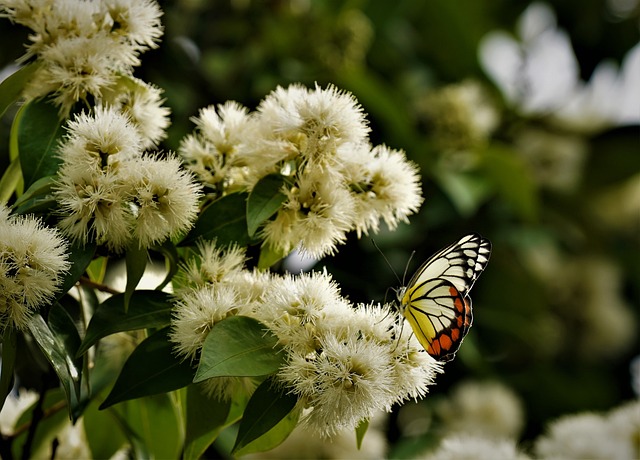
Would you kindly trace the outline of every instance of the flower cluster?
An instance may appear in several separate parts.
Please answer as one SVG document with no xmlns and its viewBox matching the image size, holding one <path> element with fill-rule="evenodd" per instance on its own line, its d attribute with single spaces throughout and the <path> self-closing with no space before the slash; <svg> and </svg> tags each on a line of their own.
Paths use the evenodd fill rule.
<svg viewBox="0 0 640 460">
<path fill-rule="evenodd" d="M 157 43 L 163 32 L 160 20 L 162 12 L 156 2 L 151 0 L 138 0 L 82 1 L 0 0 L 0 15 L 31 29 L 30 43 L 21 61 L 26 62 L 35 57 L 39 68 L 25 89 L 24 95 L 29 100 L 52 94 L 54 103 L 59 106 L 61 115 L 67 115 L 78 101 L 118 105 L 136 121 L 140 118 L 139 130 L 150 146 L 164 137 L 164 130 L 168 125 L 168 109 L 161 107 L 160 89 L 132 77 L 133 67 L 140 64 L 139 54 L 148 49 L 157 47 Z"/>
<path fill-rule="evenodd" d="M 281 276 L 242 269 L 243 257 L 237 246 L 222 251 L 210 243 L 201 243 L 199 254 L 181 271 L 182 288 L 178 290 L 171 339 L 178 354 L 190 360 L 196 357 L 213 325 L 231 315 L 246 315 L 257 319 L 276 335 L 287 358 L 275 377 L 285 391 L 295 394 L 304 410 L 304 421 L 314 432 L 329 437 L 344 428 L 353 429 L 362 420 L 381 410 L 389 410 L 394 403 L 423 396 L 441 368 L 423 349 L 407 328 L 397 328 L 398 314 L 386 305 L 353 305 L 341 295 L 337 285 L 326 272 Z M 227 399 L 238 389 L 237 383 L 248 383 L 245 379 L 214 378 L 207 382 L 211 393 Z"/>
<path fill-rule="evenodd" d="M 59 226 L 70 239 L 84 243 L 93 240 L 106 246 L 111 250 L 118 252 L 134 241 L 141 247 L 147 247 L 186 230 L 190 227 L 197 216 L 200 188 L 194 181 L 190 173 L 181 169 L 181 162 L 171 155 L 161 158 L 143 155 L 142 144 L 137 131 L 130 119 L 114 108 L 97 106 L 92 114 L 82 113 L 67 125 L 68 133 L 60 147 L 61 164 L 54 193 L 60 207 L 61 218 Z"/>
<path fill-rule="evenodd" d="M 577 459 L 581 458 L 604 459 L 612 458 L 621 459 L 634 459 L 640 457 L 640 446 L 638 442 L 640 438 L 640 401 L 636 399 L 620 406 L 604 414 L 590 413 L 584 413 L 564 416 L 551 423 L 547 428 L 546 433 L 537 439 L 534 446 L 537 457 L 542 459 L 561 458 Z"/>
<path fill-rule="evenodd" d="M 451 392 L 450 397 L 443 400 L 436 407 L 441 423 L 448 433 L 472 435 L 498 439 L 517 439 L 521 432 L 524 425 L 525 419 L 523 404 L 519 397 L 508 386 L 496 381 L 464 381 L 456 386 Z"/>
<path fill-rule="evenodd" d="M 20 329 L 26 328 L 27 323 L 34 311 L 52 299 L 65 273 L 70 267 L 66 254 L 67 245 L 56 229 L 44 226 L 40 221 L 33 217 L 24 217 L 10 216 L 8 209 L 0 204 L 0 277 L 0 327 L 4 328 L 8 324 Z"/>
<path fill-rule="evenodd" d="M 197 130 L 183 140 L 179 151 L 189 167 L 216 197 L 239 190 L 251 190 L 259 180 L 268 175 L 281 177 L 284 200 L 275 217 L 267 222 L 262 230 L 265 246 L 279 254 L 286 254 L 298 247 L 314 258 L 334 253 L 337 244 L 344 242 L 347 232 L 354 230 L 360 235 L 378 231 L 381 219 L 392 229 L 418 209 L 422 202 L 418 167 L 406 159 L 404 152 L 381 145 L 373 147 L 368 138 L 369 131 L 363 110 L 353 96 L 334 87 L 309 89 L 301 85 L 294 84 L 286 88 L 279 87 L 266 97 L 254 113 L 234 102 L 204 108 L 194 120 Z"/>
</svg>

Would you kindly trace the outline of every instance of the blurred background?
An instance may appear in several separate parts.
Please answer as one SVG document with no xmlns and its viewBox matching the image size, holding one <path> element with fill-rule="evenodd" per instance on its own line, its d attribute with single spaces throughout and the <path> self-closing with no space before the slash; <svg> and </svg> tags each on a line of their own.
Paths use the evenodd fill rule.
<svg viewBox="0 0 640 460">
<path fill-rule="evenodd" d="M 173 121 L 164 150 L 176 150 L 182 137 L 194 129 L 190 119 L 203 107 L 233 99 L 253 109 L 275 86 L 298 82 L 311 86 L 332 83 L 354 94 L 369 115 L 372 142 L 402 149 L 421 167 L 425 202 L 420 212 L 396 231 L 372 235 L 389 264 L 367 236 L 357 241 L 354 234 L 336 256 L 317 262 L 316 267 L 326 266 L 353 302 L 382 301 L 432 253 L 473 230 L 493 241 L 493 254 L 487 269 L 473 290 L 474 324 L 459 352 L 424 400 L 397 408 L 382 425 L 392 458 L 409 456 L 424 449 L 444 432 L 475 429 L 459 421 L 500 424 L 525 446 L 543 431 L 545 424 L 563 414 L 607 410 L 636 397 L 632 361 L 639 355 L 640 253 L 640 5 L 638 0 L 558 0 L 546 3 L 476 0 L 316 1 L 184 0 L 163 2 L 165 33 L 160 49 L 145 53 L 138 76 L 163 88 Z M 26 36 L 2 23 L 1 68 L 21 55 Z M 8 144 L 8 121 L 4 122 L 0 142 L 4 150 Z"/>
</svg>

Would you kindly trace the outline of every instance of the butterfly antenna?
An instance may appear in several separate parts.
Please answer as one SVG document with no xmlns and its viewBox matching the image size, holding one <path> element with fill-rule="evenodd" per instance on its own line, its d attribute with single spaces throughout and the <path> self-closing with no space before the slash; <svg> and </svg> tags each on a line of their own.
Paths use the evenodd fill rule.
<svg viewBox="0 0 640 460">
<path fill-rule="evenodd" d="M 392 273 L 393 273 L 397 280 L 399 285 L 402 283 L 396 272 L 393 267 L 384 253 L 379 247 L 373 238 L 371 238 L 372 243 L 375 248 L 376 248 L 383 258 L 390 269 Z"/>
<path fill-rule="evenodd" d="M 407 272 L 411 262 L 416 252 L 417 251 L 413 250 L 406 264 L 405 269 L 403 275 L 402 281 L 402 285 L 404 286 L 406 281 Z"/>
</svg>

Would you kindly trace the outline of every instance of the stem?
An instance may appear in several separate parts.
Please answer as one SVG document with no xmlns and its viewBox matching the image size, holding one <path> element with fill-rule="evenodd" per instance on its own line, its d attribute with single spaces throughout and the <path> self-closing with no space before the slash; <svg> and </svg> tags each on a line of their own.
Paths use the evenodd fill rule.
<svg viewBox="0 0 640 460">
<path fill-rule="evenodd" d="M 43 411 L 42 419 L 45 419 L 66 408 L 66 401 L 60 401 L 47 409 Z M 16 438 L 26 431 L 29 430 L 34 420 L 27 422 L 20 426 L 16 428 L 14 432 L 11 436 L 11 438 Z"/>
<path fill-rule="evenodd" d="M 25 443 L 23 449 L 21 459 L 24 460 L 28 460 L 31 456 L 31 452 L 32 446 L 39 423 L 43 419 L 44 415 L 43 407 L 44 401 L 45 393 L 44 389 L 45 385 L 43 385 L 43 390 L 40 395 L 33 410 L 32 415 L 31 422 L 29 426 Z"/>
<path fill-rule="evenodd" d="M 13 460 L 12 445 L 15 436 L 7 436 L 0 434 L 0 458 L 7 460 Z"/>
<path fill-rule="evenodd" d="M 112 294 L 120 294 L 121 292 L 114 289 L 107 285 L 93 281 L 87 277 L 83 276 L 79 280 L 80 284 L 94 288 L 100 291 Z"/>
</svg>

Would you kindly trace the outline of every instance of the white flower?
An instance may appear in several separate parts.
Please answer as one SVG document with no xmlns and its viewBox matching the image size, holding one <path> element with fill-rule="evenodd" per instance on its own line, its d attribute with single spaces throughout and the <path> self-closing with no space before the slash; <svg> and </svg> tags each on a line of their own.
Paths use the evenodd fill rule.
<svg viewBox="0 0 640 460">
<path fill-rule="evenodd" d="M 506 439 L 495 439 L 472 436 L 455 435 L 446 438 L 441 441 L 440 445 L 434 452 L 430 452 L 417 458 L 428 460 L 526 460 L 530 458 L 518 450 L 514 441 Z"/>
<path fill-rule="evenodd" d="M 265 98 L 258 107 L 258 116 L 260 120 L 260 127 L 273 140 L 281 140 L 292 144 L 290 149 L 280 149 L 283 153 L 280 158 L 273 158 L 277 161 L 286 158 L 286 151 L 297 151 L 303 160 L 323 165 L 332 164 L 339 160 L 337 156 L 337 149 L 344 144 L 358 144 L 365 141 L 369 131 L 362 108 L 351 93 L 342 91 L 331 85 L 324 89 L 316 86 L 315 90 L 309 90 L 298 83 L 285 88 L 279 87 Z"/>
<path fill-rule="evenodd" d="M 373 305 L 361 305 L 354 309 L 340 294 L 337 286 L 328 275 L 315 272 L 298 276 L 288 276 L 274 280 L 255 310 L 256 317 L 277 335 L 287 354 L 287 361 L 278 372 L 278 379 L 285 390 L 298 395 L 302 407 L 308 409 L 303 417 L 304 423 L 321 436 L 332 436 L 343 428 L 355 428 L 360 421 L 368 418 L 377 411 L 390 409 L 393 404 L 407 398 L 423 396 L 439 368 L 434 359 L 422 351 L 416 340 L 409 341 L 408 336 L 395 340 L 397 314 L 392 313 L 387 306 Z"/>
<path fill-rule="evenodd" d="M 480 82 L 473 80 L 466 80 L 460 83 L 452 84 L 443 87 L 426 95 L 420 106 L 426 116 L 438 145 L 446 149 L 460 149 L 471 148 L 483 145 L 498 126 L 500 120 L 500 116 L 486 89 Z"/>
<path fill-rule="evenodd" d="M 607 414 L 607 420 L 611 430 L 611 434 L 612 438 L 617 440 L 620 446 L 624 446 L 628 449 L 627 458 L 640 458 L 640 400 L 636 399 L 620 406 L 614 409 Z"/>
<path fill-rule="evenodd" d="M 197 253 L 181 266 L 181 270 L 177 277 L 179 282 L 177 287 L 182 291 L 186 289 L 203 287 L 224 281 L 226 279 L 233 277 L 241 272 L 246 258 L 244 250 L 234 244 L 227 247 L 217 246 L 215 241 L 201 240 L 197 242 Z"/>
<path fill-rule="evenodd" d="M 441 363 L 437 361 L 427 353 L 419 342 L 414 334 L 410 332 L 408 327 L 404 327 L 398 337 L 396 343 L 392 345 L 394 387 L 397 393 L 394 402 L 401 403 L 408 399 L 416 400 L 425 396 L 428 391 L 428 387 L 435 383 L 436 374 L 443 372 Z"/>
<path fill-rule="evenodd" d="M 72 241 L 84 244 L 90 241 L 95 241 L 117 252 L 121 250 L 131 238 L 130 230 L 133 224 L 133 220 L 128 203 L 130 192 L 129 188 L 121 182 L 116 174 L 110 172 L 104 173 L 99 172 L 89 175 L 89 169 L 83 175 L 75 164 L 65 168 L 64 164 L 58 172 L 59 178 L 54 190 L 54 195 L 58 201 L 61 218 L 59 222 L 59 227 Z M 82 174 L 79 178 L 77 173 Z"/>
<path fill-rule="evenodd" d="M 507 387 L 497 382 L 475 382 L 469 381 L 462 383 L 455 387 L 449 398 L 437 407 L 437 411 L 446 426 L 446 431 L 463 434 L 497 438 L 515 438 L 519 436 L 525 422 L 523 404 L 516 394 Z"/>
<path fill-rule="evenodd" d="M 163 33 L 163 29 L 160 19 L 163 13 L 158 4 L 152 0 L 109 0 L 102 2 L 102 6 L 106 13 L 103 25 L 111 35 L 121 37 L 137 52 L 143 51 L 149 48 L 156 48 L 159 40 Z"/>
<path fill-rule="evenodd" d="M 216 107 L 211 106 L 201 109 L 199 115 L 191 119 L 196 125 L 196 131 L 182 139 L 179 151 L 187 165 L 203 183 L 220 193 L 224 193 L 246 185 L 250 169 L 259 169 L 260 165 L 250 163 L 242 156 L 246 149 L 247 144 L 254 141 L 254 122 L 247 109 L 236 102 L 229 101 Z"/>
<path fill-rule="evenodd" d="M 109 38 L 101 35 L 93 37 L 71 37 L 48 46 L 40 52 L 40 56 L 46 63 L 27 84 L 24 95 L 28 101 L 53 93 L 53 102 L 59 106 L 61 115 L 67 115 L 77 101 L 85 101 L 92 95 L 99 96 L 102 89 L 111 85 L 116 81 L 116 73 L 111 69 L 113 65 L 108 54 L 114 45 Z"/>
<path fill-rule="evenodd" d="M 379 228 L 379 222 L 382 218 L 390 229 L 395 229 L 400 221 L 408 222 L 408 216 L 418 211 L 423 200 L 421 193 L 421 181 L 417 166 L 408 160 L 402 151 L 391 149 L 383 145 L 371 149 L 367 144 L 363 144 L 345 154 L 346 159 L 344 165 L 343 173 L 355 205 L 354 220 L 355 229 L 359 237 L 362 233 L 367 234 L 370 229 L 376 233 Z"/>
<path fill-rule="evenodd" d="M 328 332 L 318 338 L 318 352 L 311 356 L 301 350 L 291 350 L 288 363 L 281 370 L 278 375 L 285 385 L 302 398 L 306 406 L 314 409 L 303 419 L 313 430 L 324 436 L 333 436 L 338 430 L 349 427 L 354 428 L 360 421 L 370 417 L 378 410 L 389 409 L 394 395 L 390 372 L 389 348 L 381 346 L 372 341 L 359 338 L 355 333 L 346 339 L 337 337 Z"/>
<path fill-rule="evenodd" d="M 310 352 L 316 350 L 318 330 L 334 330 L 342 326 L 344 322 L 340 317 L 348 317 L 352 313 L 350 305 L 340 294 L 339 287 L 329 274 L 325 272 L 313 272 L 297 276 L 289 275 L 273 278 L 260 304 L 256 306 L 255 316 L 272 330 L 278 337 L 282 345 Z"/>
<path fill-rule="evenodd" d="M 34 56 L 42 65 L 27 86 L 24 95 L 30 100 L 53 93 L 53 100 L 60 108 L 60 114 L 65 117 L 77 102 L 88 103 L 90 97 L 100 99 L 103 91 L 114 85 L 120 75 L 132 75 L 134 66 L 140 65 L 139 54 L 149 48 L 156 47 L 162 32 L 162 27 L 159 19 L 162 13 L 156 1 L 114 0 L 100 2 L 64 0 L 54 2 L 33 0 L 19 3 L 8 0 L 0 2 L 0 13 L 32 29 L 34 33 L 29 36 L 31 43 L 27 47 L 27 52 L 21 60 L 26 62 Z"/>
<path fill-rule="evenodd" d="M 592 413 L 584 413 L 582 414 L 564 416 L 554 421 L 547 427 L 546 434 L 537 439 L 534 446 L 537 457 L 543 459 L 582 459 L 586 458 L 593 459 L 631 459 L 629 446 L 620 443 L 608 424 L 606 419 L 600 415 Z"/>
<path fill-rule="evenodd" d="M 129 173 L 129 177 L 124 179 L 132 189 L 131 193 L 135 211 L 134 238 L 138 240 L 140 247 L 146 247 L 186 231 L 191 227 L 197 216 L 201 189 L 189 173 L 181 169 L 180 161 L 174 157 L 170 156 L 166 159 L 158 160 L 147 157 L 139 159 L 132 164 Z"/>
<path fill-rule="evenodd" d="M 640 96 L 640 85 L 636 76 L 640 70 L 640 43 L 627 53 L 620 73 L 610 62 L 603 62 L 595 70 L 589 82 L 585 84 L 579 78 L 579 67 L 566 32 L 557 28 L 555 13 L 546 4 L 535 2 L 526 9 L 518 23 L 519 42 L 503 31 L 490 32 L 482 41 L 479 50 L 480 61 L 488 75 L 495 81 L 509 103 L 526 115 L 551 115 L 555 122 L 563 126 L 581 131 L 591 132 L 614 126 L 640 122 L 640 112 L 637 101 Z"/>
<path fill-rule="evenodd" d="M 0 326 L 3 327 L 9 324 L 19 329 L 25 329 L 30 317 L 37 309 L 53 299 L 65 273 L 70 267 L 67 257 L 67 243 L 59 234 L 57 230 L 43 225 L 41 221 L 32 216 L 9 217 L 6 208 L 0 206 L 0 264 Z"/>
<path fill-rule="evenodd" d="M 132 77 L 121 77 L 114 86 L 102 91 L 102 104 L 115 107 L 129 119 L 140 135 L 141 148 L 145 149 L 153 147 L 166 137 L 166 129 L 170 124 L 169 116 L 170 112 L 169 108 L 162 106 L 163 101 L 161 89 L 153 85 Z"/>
<path fill-rule="evenodd" d="M 176 303 L 170 336 L 171 341 L 175 344 L 174 348 L 179 356 L 193 360 L 201 348 L 211 328 L 218 322 L 229 316 L 236 315 L 242 309 L 243 305 L 238 299 L 237 293 L 233 287 L 226 285 L 212 285 L 188 292 L 182 294 Z"/>
<path fill-rule="evenodd" d="M 587 158 L 588 146 L 583 138 L 567 134 L 559 135 L 546 131 L 532 128 L 517 131 L 515 143 L 518 153 L 522 156 L 537 183 L 542 187 L 561 192 L 569 192 L 576 189 L 580 182 L 584 163 Z"/>
<path fill-rule="evenodd" d="M 139 138 L 139 134 L 126 115 L 122 114 L 112 107 L 96 106 L 90 114 L 84 112 L 78 115 L 66 124 L 67 134 L 60 146 L 60 157 L 66 174 L 77 175 L 84 173 L 90 174 L 94 171 L 105 171 L 117 169 L 120 163 L 140 157 L 142 149 Z"/>
<path fill-rule="evenodd" d="M 268 221 L 262 231 L 265 245 L 274 249 L 285 255 L 298 247 L 304 253 L 316 258 L 335 253 L 337 243 L 343 243 L 346 239 L 346 233 L 352 228 L 354 202 L 349 192 L 341 183 L 340 178 L 328 171 L 315 170 L 314 172 L 309 171 L 298 178 L 294 186 L 284 189 L 287 198 L 273 220 Z"/>
</svg>

